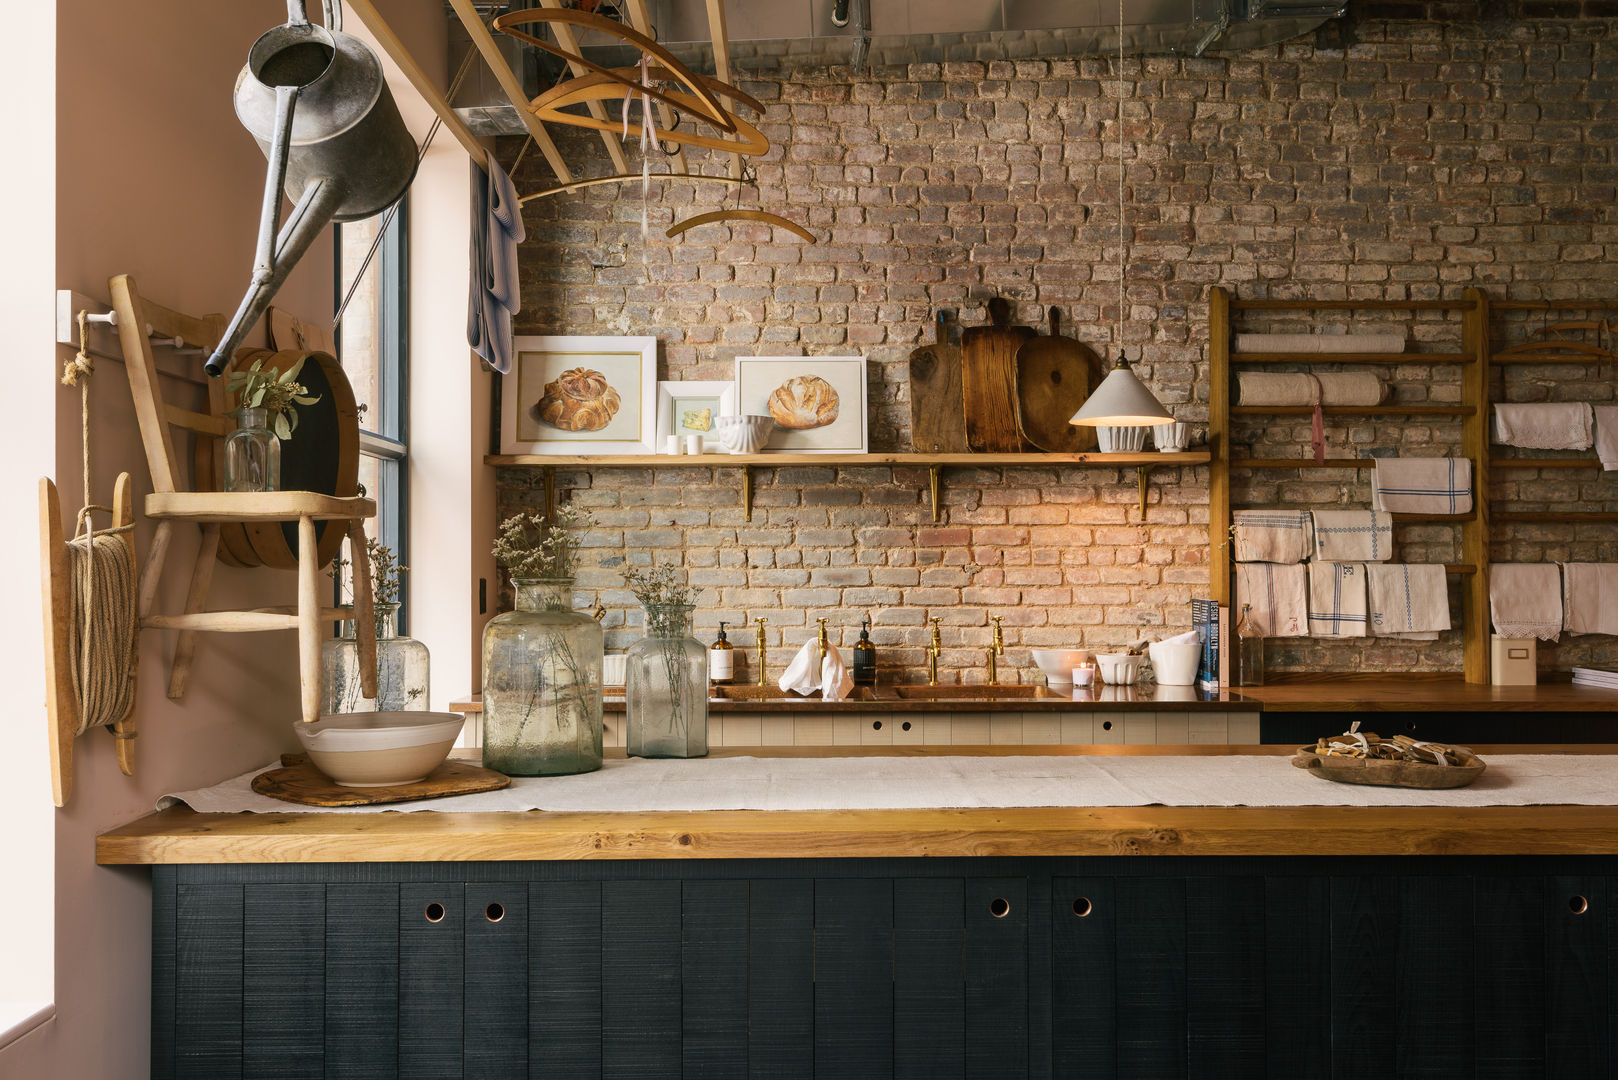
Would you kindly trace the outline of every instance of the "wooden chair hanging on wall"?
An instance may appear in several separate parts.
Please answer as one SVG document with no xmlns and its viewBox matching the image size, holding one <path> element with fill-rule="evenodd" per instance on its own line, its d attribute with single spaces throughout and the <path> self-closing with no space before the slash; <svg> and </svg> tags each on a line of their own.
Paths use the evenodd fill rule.
<svg viewBox="0 0 1618 1080">
<path fill-rule="evenodd" d="M 306 354 L 306 383 L 313 393 L 328 395 L 335 412 L 337 450 L 328 463 L 312 462 L 308 468 L 329 478 L 329 491 L 226 492 L 217 490 L 221 459 L 217 444 L 229 431 L 222 379 L 210 380 L 210 414 L 170 406 L 162 398 L 147 329 L 211 351 L 222 335 L 223 318 L 215 314 L 198 319 L 142 299 L 132 276 L 118 275 L 109 284 L 140 433 L 153 483 L 143 509 L 157 524 L 139 584 L 140 626 L 177 630 L 168 691 L 170 699 L 182 700 L 195 652 L 195 633 L 297 630 L 299 643 L 300 708 L 303 721 L 318 720 L 321 694 L 321 648 L 325 623 L 354 618 L 359 642 L 363 694 L 375 697 L 375 626 L 362 520 L 376 516 L 375 502 L 354 495 L 359 426 L 351 389 L 337 361 L 325 353 L 284 353 L 281 367 Z M 297 604 L 235 611 L 205 611 L 215 562 L 297 568 Z M 184 522 L 197 524 L 201 534 L 184 609 L 179 615 L 153 612 L 175 525 Z M 338 551 L 344 534 L 351 540 L 355 601 L 352 609 L 321 604 L 321 570 Z M 197 435 L 196 483 L 187 491 L 176 458 L 171 426 L 189 430 Z M 236 360 L 262 355 L 264 350 L 241 350 Z M 300 437 L 311 437 L 307 427 L 300 427 Z"/>
</svg>

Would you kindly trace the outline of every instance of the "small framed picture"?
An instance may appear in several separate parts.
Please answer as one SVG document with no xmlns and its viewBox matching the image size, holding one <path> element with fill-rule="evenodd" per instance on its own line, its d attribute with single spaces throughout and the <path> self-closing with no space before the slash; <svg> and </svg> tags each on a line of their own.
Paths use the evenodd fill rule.
<svg viewBox="0 0 1618 1080">
<path fill-rule="evenodd" d="M 718 438 L 718 417 L 735 414 L 735 383 L 726 381 L 660 381 L 658 385 L 656 447 L 664 447 L 668 436 L 678 436 L 682 441 L 689 436 L 699 436 L 703 442 L 703 452 L 724 452 Z"/>
<path fill-rule="evenodd" d="M 776 425 L 766 449 L 802 453 L 866 453 L 868 448 L 867 407 L 867 364 L 865 356 L 817 357 L 737 357 L 735 363 L 738 412 L 743 415 L 770 415 Z"/>
<path fill-rule="evenodd" d="M 501 454 L 607 455 L 653 454 L 657 423 L 656 338 L 650 337 L 554 336 L 516 336 L 512 370 L 502 377 Z"/>
</svg>

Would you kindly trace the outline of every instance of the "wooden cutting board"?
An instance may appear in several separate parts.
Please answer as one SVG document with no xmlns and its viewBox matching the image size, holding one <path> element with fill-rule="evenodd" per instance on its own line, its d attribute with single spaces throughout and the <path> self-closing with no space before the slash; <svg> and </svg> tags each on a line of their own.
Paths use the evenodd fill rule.
<svg viewBox="0 0 1618 1080">
<path fill-rule="evenodd" d="M 1098 449 L 1095 427 L 1073 425 L 1068 421 L 1088 398 L 1102 360 L 1086 344 L 1060 335 L 1060 311 L 1054 306 L 1049 309 L 1050 335 L 1031 338 L 1022 344 L 1016 355 L 1016 388 L 1022 436 L 1040 450 L 1055 453 L 1075 453 Z"/>
<path fill-rule="evenodd" d="M 1017 413 L 1016 354 L 1026 340 L 1037 333 L 1032 327 L 1010 326 L 1010 303 L 998 297 L 989 301 L 990 326 L 967 328 L 962 335 L 962 384 L 967 441 L 971 451 L 1013 453 L 1025 449 Z"/>
<path fill-rule="evenodd" d="M 305 755 L 282 755 L 282 767 L 257 775 L 252 782 L 252 789 L 262 795 L 308 806 L 337 807 L 384 804 L 494 791 L 508 786 L 511 779 L 503 774 L 463 761 L 448 760 L 420 782 L 396 786 L 364 788 L 348 787 L 337 784 L 316 769 Z"/>
<path fill-rule="evenodd" d="M 936 343 L 913 350 L 909 360 L 910 417 L 913 449 L 921 453 L 968 453 L 962 389 L 962 348 L 952 340 L 955 323 L 952 312 L 940 310 L 936 319 Z"/>
</svg>

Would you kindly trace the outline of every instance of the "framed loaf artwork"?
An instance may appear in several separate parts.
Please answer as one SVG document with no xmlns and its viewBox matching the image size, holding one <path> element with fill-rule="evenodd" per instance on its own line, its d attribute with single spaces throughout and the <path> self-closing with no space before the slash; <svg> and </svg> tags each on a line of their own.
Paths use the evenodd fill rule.
<svg viewBox="0 0 1618 1080">
<path fill-rule="evenodd" d="M 725 381 L 659 381 L 658 386 L 656 436 L 655 446 L 664 447 L 667 436 L 674 435 L 682 439 L 695 435 L 703 441 L 703 452 L 721 453 L 724 449 L 719 440 L 718 419 L 723 416 L 736 415 L 734 383 Z"/>
<path fill-rule="evenodd" d="M 502 454 L 599 455 L 653 454 L 657 424 L 656 338 L 648 336 L 519 336 L 514 339 L 514 358 L 510 372 L 502 376 L 500 449 Z"/>
<path fill-rule="evenodd" d="M 867 396 L 867 362 L 865 356 L 817 356 L 813 357 L 737 357 L 735 363 L 737 410 L 743 415 L 770 415 L 776 424 L 766 450 L 797 453 L 868 453 Z"/>
</svg>

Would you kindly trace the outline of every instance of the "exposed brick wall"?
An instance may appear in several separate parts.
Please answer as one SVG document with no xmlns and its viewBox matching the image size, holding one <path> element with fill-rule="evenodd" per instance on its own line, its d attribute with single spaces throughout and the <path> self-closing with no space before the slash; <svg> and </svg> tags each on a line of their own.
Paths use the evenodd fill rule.
<svg viewBox="0 0 1618 1080">
<path fill-rule="evenodd" d="M 642 240 L 639 185 L 597 188 L 527 204 L 520 333 L 656 334 L 664 379 L 729 379 L 735 355 L 862 352 L 869 357 L 871 449 L 908 450 L 906 362 L 941 306 L 978 325 L 991 296 L 1012 298 L 1021 323 L 1037 324 L 1046 305 L 1061 306 L 1070 332 L 1112 356 L 1118 311 L 1117 104 L 1121 86 L 1130 245 L 1125 343 L 1140 372 L 1181 419 L 1206 422 L 1206 288 L 1220 283 L 1242 297 L 1449 298 L 1474 285 L 1497 297 L 1618 299 L 1618 263 L 1611 259 L 1618 216 L 1618 20 L 1505 21 L 1449 3 L 1413 21 L 1361 20 L 1266 50 L 1219 57 L 1126 59 L 1121 83 L 1108 59 L 918 65 L 855 79 L 837 69 L 742 85 L 768 108 L 760 126 L 774 143 L 742 205 L 767 207 L 811 228 L 821 241 L 810 247 L 758 225 L 703 226 L 669 242 L 664 227 L 737 196 L 729 186 L 656 183 Z M 606 527 L 583 583 L 613 607 L 608 627 L 622 626 L 628 597 L 615 589 L 622 558 L 680 558 L 709 590 L 702 623 L 768 616 L 773 644 L 804 641 L 818 612 L 833 616 L 847 645 L 862 613 L 873 613 L 887 662 L 915 677 L 928 615 L 944 618 L 947 678 L 980 679 L 989 615 L 1004 612 L 1012 650 L 1047 644 L 1111 645 L 1187 621 L 1189 598 L 1206 594 L 1206 469 L 1160 470 L 1146 522 L 1139 521 L 1133 475 L 1109 470 L 962 470 L 945 473 L 945 521 L 931 523 L 924 472 L 886 469 L 759 469 L 755 522 L 741 522 L 738 470 L 721 467 L 566 475 L 560 482 L 601 514 Z M 1277 669 L 1420 669 L 1458 666 L 1457 639 L 1428 644 L 1274 642 Z M 1499 559 L 1618 558 L 1615 526 L 1512 525 L 1495 544 Z M 1497 476 L 1495 495 L 1540 499 L 1521 508 L 1618 508 L 1618 486 L 1585 473 Z M 1379 418 L 1333 428 L 1336 446 L 1442 453 L 1458 444 L 1459 422 Z M 1242 480 L 1237 498 L 1366 506 L 1365 477 L 1301 471 Z M 1306 454 L 1307 419 L 1241 427 L 1235 441 L 1265 456 Z M 1460 396 L 1454 368 L 1389 370 L 1401 399 L 1452 402 Z M 1558 369 L 1537 369 L 1507 393 L 1611 397 L 1609 387 Z M 1406 559 L 1457 561 L 1458 529 L 1402 526 Z M 612 171 L 596 135 L 566 135 L 563 151 L 580 176 Z M 1423 348 L 1457 347 L 1459 325 L 1424 311 L 1408 327 Z M 499 470 L 501 512 L 535 501 L 535 477 L 519 469 Z M 518 173 L 523 191 L 552 182 L 542 159 L 530 151 Z M 1580 639 L 1560 659 L 1618 657 L 1607 639 Z M 717 173 L 725 163 L 699 150 L 692 163 Z"/>
</svg>

